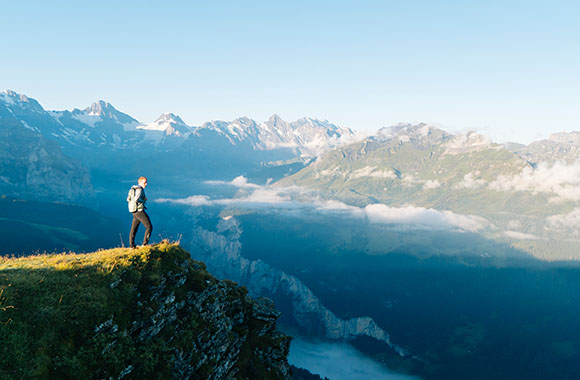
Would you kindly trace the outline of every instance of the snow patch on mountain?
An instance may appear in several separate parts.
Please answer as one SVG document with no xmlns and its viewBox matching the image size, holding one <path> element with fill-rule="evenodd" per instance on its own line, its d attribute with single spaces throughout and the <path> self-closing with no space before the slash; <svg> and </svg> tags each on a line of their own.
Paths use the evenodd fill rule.
<svg viewBox="0 0 580 380">
<path fill-rule="evenodd" d="M 95 128 L 96 123 L 102 122 L 103 120 L 99 115 L 87 113 L 76 113 L 72 112 L 72 118 L 92 128 Z"/>
<path fill-rule="evenodd" d="M 34 99 L 30 98 L 25 95 L 9 90 L 3 90 L 0 94 L 0 99 L 6 106 L 11 113 L 13 113 L 15 107 L 21 110 L 37 113 L 44 113 L 45 111 L 39 103 Z"/>
<path fill-rule="evenodd" d="M 15 93 L 9 90 L 2 90 L 0 93 L 0 100 L 6 104 L 9 105 L 13 105 L 15 104 L 14 95 Z"/>
</svg>

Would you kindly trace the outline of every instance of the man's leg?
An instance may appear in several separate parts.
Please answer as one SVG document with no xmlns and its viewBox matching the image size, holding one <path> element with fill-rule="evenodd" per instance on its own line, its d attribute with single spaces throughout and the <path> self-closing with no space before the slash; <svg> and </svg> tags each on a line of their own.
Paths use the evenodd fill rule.
<svg viewBox="0 0 580 380">
<path fill-rule="evenodd" d="M 135 236 L 137 232 L 138 228 L 140 224 L 140 221 L 137 215 L 139 213 L 134 211 L 133 216 L 132 224 L 130 232 L 130 247 L 133 248 L 135 247 Z"/>
<path fill-rule="evenodd" d="M 139 211 L 134 214 L 145 227 L 146 229 L 143 242 L 143 245 L 147 245 L 150 239 L 150 238 L 152 231 L 152 224 L 148 215 L 145 211 Z"/>
</svg>

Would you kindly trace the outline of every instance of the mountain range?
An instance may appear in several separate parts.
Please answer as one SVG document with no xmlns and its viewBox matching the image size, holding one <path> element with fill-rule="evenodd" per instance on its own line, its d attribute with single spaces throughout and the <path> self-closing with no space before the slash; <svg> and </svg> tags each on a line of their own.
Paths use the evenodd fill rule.
<svg viewBox="0 0 580 380">
<path fill-rule="evenodd" d="M 533 143 L 527 146 L 515 144 L 496 144 L 485 136 L 472 132 L 454 135 L 426 124 L 412 125 L 405 124 L 379 130 L 377 134 L 361 141 L 327 152 L 300 172 L 279 181 L 282 186 L 301 186 L 320 191 L 325 197 L 361 207 L 373 204 L 382 204 L 403 209 L 410 207 L 450 211 L 456 214 L 479 217 L 478 231 L 493 239 L 508 242 L 519 248 L 542 258 L 567 259 L 580 255 L 578 248 L 580 233 L 578 226 L 580 191 L 580 162 L 578 158 L 580 143 L 577 132 L 552 135 L 549 139 Z"/>
<path fill-rule="evenodd" d="M 306 117 L 289 123 L 275 115 L 261 123 L 245 117 L 230 121 L 211 121 L 198 126 L 190 126 L 174 113 L 165 113 L 152 123 L 141 122 L 103 101 L 97 101 L 87 108 L 68 111 L 46 111 L 36 100 L 6 89 L 0 95 L 0 132 L 5 136 L 2 140 L 4 160 L 0 164 L 0 192 L 9 196 L 86 203 L 94 198 L 93 185 L 102 193 L 113 183 L 150 173 L 164 178 L 166 188 L 176 188 L 192 178 L 203 180 L 229 180 L 241 174 L 255 181 L 274 182 L 278 186 L 300 186 L 318 191 L 322 197 L 359 207 L 381 203 L 390 207 L 416 207 L 450 211 L 459 215 L 473 215 L 482 218 L 480 232 L 493 239 L 506 242 L 542 258 L 565 259 L 578 255 L 580 208 L 580 132 L 554 134 L 548 139 L 525 145 L 515 143 L 497 144 L 485 136 L 474 132 L 453 134 L 427 124 L 402 124 L 382 129 L 369 137 L 326 121 Z"/>
</svg>

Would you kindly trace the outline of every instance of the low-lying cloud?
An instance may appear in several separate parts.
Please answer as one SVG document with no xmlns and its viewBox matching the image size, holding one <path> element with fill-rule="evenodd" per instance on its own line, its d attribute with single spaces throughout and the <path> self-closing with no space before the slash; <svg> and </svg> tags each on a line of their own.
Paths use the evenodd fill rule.
<svg viewBox="0 0 580 380">
<path fill-rule="evenodd" d="M 371 166 L 366 166 L 356 170 L 351 174 L 351 178 L 361 178 L 368 177 L 372 178 L 391 179 L 397 178 L 397 176 L 393 170 L 378 169 L 377 167 Z"/>
<path fill-rule="evenodd" d="M 419 378 L 406 375 L 398 374 L 387 369 L 361 353 L 348 344 L 342 343 L 320 343 L 308 342 L 296 336 L 292 341 L 289 356 L 289 363 L 301 368 L 304 368 L 315 374 L 334 380 L 410 380 Z"/>
<path fill-rule="evenodd" d="M 487 220 L 478 216 L 456 214 L 450 211 L 441 211 L 420 207 L 409 206 L 403 207 L 392 207 L 382 204 L 372 204 L 362 208 L 348 205 L 334 200 L 321 200 L 316 193 L 297 187 L 262 186 L 249 183 L 241 176 L 231 182 L 213 182 L 213 184 L 235 186 L 240 188 L 240 193 L 236 198 L 213 199 L 204 195 L 195 195 L 180 199 L 171 199 L 167 198 L 156 200 L 160 203 L 172 203 L 189 205 L 193 207 L 214 206 L 233 206 L 242 208 L 271 210 L 282 209 L 305 209 L 327 214 L 331 213 L 345 215 L 349 217 L 367 219 L 370 223 L 391 224 L 417 229 L 455 229 L 472 232 L 481 231 L 491 226 Z"/>
<path fill-rule="evenodd" d="M 459 183 L 455 184 L 454 188 L 459 189 L 474 189 L 483 187 L 486 183 L 485 180 L 475 177 L 480 174 L 471 172 L 467 174 L 466 174 L 463 179 Z"/>
<path fill-rule="evenodd" d="M 553 231 L 567 233 L 571 233 L 576 236 L 580 235 L 580 208 L 576 208 L 570 212 L 571 213 L 554 215 L 547 218 L 546 228 Z"/>
<path fill-rule="evenodd" d="M 557 162 L 552 164 L 544 162 L 540 164 L 535 168 L 528 166 L 523 169 L 522 172 L 514 176 L 502 175 L 498 176 L 497 179 L 489 184 L 489 188 L 499 191 L 511 192 L 512 191 L 525 191 L 533 194 L 537 194 L 541 193 L 551 195 L 555 195 L 549 199 L 554 202 L 559 202 L 569 200 L 576 201 L 580 200 L 580 161 L 577 161 L 573 164 L 569 165 L 563 162 Z"/>
<path fill-rule="evenodd" d="M 512 230 L 508 230 L 504 232 L 504 235 L 511 238 L 519 240 L 537 240 L 546 239 L 535 235 L 521 232 Z"/>
</svg>

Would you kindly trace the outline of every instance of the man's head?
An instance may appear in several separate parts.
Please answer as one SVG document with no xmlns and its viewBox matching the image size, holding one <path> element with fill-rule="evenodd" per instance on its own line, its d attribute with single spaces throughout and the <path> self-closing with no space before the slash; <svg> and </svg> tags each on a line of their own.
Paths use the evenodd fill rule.
<svg viewBox="0 0 580 380">
<path fill-rule="evenodd" d="M 144 188 L 147 186 L 147 178 L 143 176 L 138 179 L 138 185 Z"/>
</svg>

